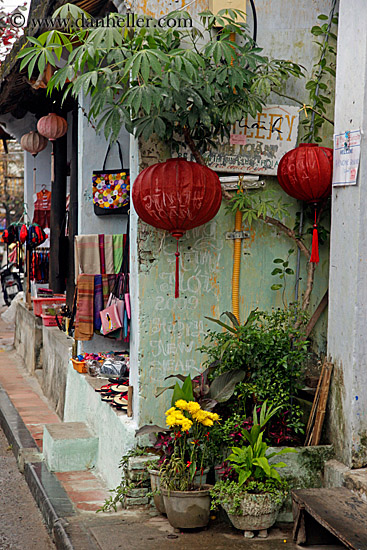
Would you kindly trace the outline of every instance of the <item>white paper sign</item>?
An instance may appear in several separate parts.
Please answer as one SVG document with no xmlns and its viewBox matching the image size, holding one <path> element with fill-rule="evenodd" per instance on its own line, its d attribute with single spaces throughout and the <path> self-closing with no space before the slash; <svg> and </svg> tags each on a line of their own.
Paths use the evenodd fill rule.
<svg viewBox="0 0 367 550">
<path fill-rule="evenodd" d="M 347 131 L 342 134 L 334 134 L 333 176 L 333 186 L 337 186 L 356 185 L 360 155 L 361 134 L 360 130 L 355 130 L 353 131 Z"/>
<path fill-rule="evenodd" d="M 214 170 L 232 173 L 243 173 L 265 175 L 276 175 L 280 159 L 290 150 L 296 147 L 299 119 L 299 107 L 283 105 L 268 105 L 263 108 L 262 112 L 257 114 L 255 118 L 249 116 L 232 127 L 230 139 L 225 139 L 219 144 L 217 149 L 210 149 L 204 156 L 207 161 L 207 165 Z M 195 160 L 187 149 L 181 154 L 189 160 Z"/>
</svg>

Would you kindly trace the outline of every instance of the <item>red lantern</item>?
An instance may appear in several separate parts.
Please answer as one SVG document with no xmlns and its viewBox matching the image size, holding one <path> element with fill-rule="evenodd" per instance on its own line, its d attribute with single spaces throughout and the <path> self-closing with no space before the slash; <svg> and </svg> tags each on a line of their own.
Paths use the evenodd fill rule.
<svg viewBox="0 0 367 550">
<path fill-rule="evenodd" d="M 21 138 L 20 142 L 22 149 L 30 153 L 35 157 L 39 152 L 43 151 L 46 147 L 48 142 L 47 138 L 37 132 L 32 131 L 23 135 Z"/>
<path fill-rule="evenodd" d="M 42 117 L 38 122 L 37 127 L 38 132 L 43 136 L 52 141 L 53 141 L 65 135 L 68 127 L 67 122 L 65 119 L 59 116 L 54 113 L 51 113 L 46 116 Z"/>
<path fill-rule="evenodd" d="M 278 180 L 280 185 L 286 193 L 295 198 L 315 205 L 315 220 L 313 228 L 312 249 L 310 262 L 319 263 L 317 222 L 316 211 L 317 203 L 327 198 L 331 194 L 332 186 L 333 158 L 333 152 L 331 148 L 320 147 L 316 144 L 300 144 L 299 146 L 285 154 L 280 161 L 277 173 Z"/>
<path fill-rule="evenodd" d="M 137 213 L 143 221 L 155 227 L 169 231 L 177 240 L 175 297 L 179 297 L 179 261 L 178 240 L 188 230 L 209 222 L 219 210 L 222 198 L 222 193 L 219 178 L 216 173 L 207 167 L 181 158 L 174 158 L 162 163 L 155 164 L 142 171 L 135 180 L 132 190 L 132 200 Z"/>
<path fill-rule="evenodd" d="M 51 113 L 46 116 L 42 117 L 37 124 L 37 129 L 39 133 L 47 138 L 52 142 L 51 163 L 51 183 L 53 183 L 55 178 L 54 161 L 54 151 L 53 142 L 57 139 L 65 135 L 68 128 L 67 121 L 63 118 L 59 116 L 54 113 Z"/>
</svg>

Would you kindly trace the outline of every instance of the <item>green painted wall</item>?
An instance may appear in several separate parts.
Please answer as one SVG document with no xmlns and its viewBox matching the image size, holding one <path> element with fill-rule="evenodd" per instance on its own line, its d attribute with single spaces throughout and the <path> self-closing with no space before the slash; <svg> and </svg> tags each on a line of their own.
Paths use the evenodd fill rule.
<svg viewBox="0 0 367 550">
<path fill-rule="evenodd" d="M 164 409 L 169 406 L 171 391 L 155 399 L 156 388 L 168 384 L 163 377 L 175 373 L 196 374 L 202 370 L 202 364 L 205 358 L 197 349 L 203 343 L 207 329 L 215 326 L 205 316 L 218 317 L 223 311 L 231 310 L 233 251 L 233 241 L 225 240 L 225 233 L 234 229 L 234 216 L 225 212 L 225 198 L 220 211 L 211 222 L 187 233 L 180 241 L 181 262 L 180 267 L 180 298 L 174 299 L 175 253 L 176 241 L 168 235 L 141 223 L 138 244 L 139 249 L 140 327 L 140 413 L 139 424 L 154 422 L 162 424 Z M 271 285 L 279 281 L 270 273 L 275 266 L 273 259 L 279 257 L 285 258 L 290 248 L 295 248 L 290 239 L 258 220 L 249 228 L 250 238 L 243 241 L 241 259 L 240 294 L 240 315 L 242 323 L 253 308 L 269 310 L 273 307 L 283 307 L 281 292 L 271 290 Z M 328 283 L 328 246 L 320 248 L 320 262 L 317 266 L 310 310 L 312 312 L 324 294 Z M 293 229 L 295 212 L 299 209 L 299 203 L 284 194 L 275 178 L 266 178 L 266 188 L 274 188 L 284 198 L 284 202 L 291 203 L 292 218 L 283 221 Z M 326 314 L 318 322 L 315 332 L 315 348 L 320 352 L 326 352 Z M 287 303 L 294 301 L 294 290 L 295 276 L 289 276 L 287 283 Z M 304 292 L 306 277 L 306 263 L 302 257 L 300 293 Z M 292 254 L 289 266 L 296 270 L 296 254 Z"/>
</svg>

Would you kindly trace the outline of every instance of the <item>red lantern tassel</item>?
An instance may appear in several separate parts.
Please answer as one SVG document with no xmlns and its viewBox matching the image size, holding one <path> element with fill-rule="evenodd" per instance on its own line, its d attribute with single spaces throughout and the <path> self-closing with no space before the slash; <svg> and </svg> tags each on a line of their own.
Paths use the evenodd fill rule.
<svg viewBox="0 0 367 550">
<path fill-rule="evenodd" d="M 175 255 L 176 257 L 176 264 L 175 283 L 175 298 L 178 298 L 179 296 L 179 261 L 180 253 L 178 247 L 178 238 L 177 241 L 177 247 Z"/>
<path fill-rule="evenodd" d="M 315 209 L 315 222 L 313 226 L 312 247 L 310 261 L 310 263 L 319 263 L 319 254 L 318 235 L 317 224 L 316 211 L 316 207 Z"/>
</svg>

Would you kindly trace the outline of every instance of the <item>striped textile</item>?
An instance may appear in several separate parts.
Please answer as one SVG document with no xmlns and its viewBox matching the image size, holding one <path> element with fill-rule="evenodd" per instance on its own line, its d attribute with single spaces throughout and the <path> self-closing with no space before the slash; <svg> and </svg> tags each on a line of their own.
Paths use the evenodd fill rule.
<svg viewBox="0 0 367 550">
<path fill-rule="evenodd" d="M 81 273 L 90 274 L 100 274 L 101 272 L 100 254 L 99 245 L 99 238 L 97 234 L 92 234 L 90 235 L 77 235 L 75 238 L 75 263 L 76 275 Z M 112 245 L 111 247 L 111 254 L 112 252 Z"/>
<path fill-rule="evenodd" d="M 84 274 L 79 274 L 77 281 L 77 307 L 76 320 L 75 333 L 74 337 L 76 340 L 87 341 L 92 339 L 94 326 L 93 325 L 94 303 L 94 275 Z"/>
<path fill-rule="evenodd" d="M 102 274 L 106 274 L 105 257 L 105 253 L 104 234 L 99 234 L 99 244 L 100 264 L 100 273 Z"/>
<path fill-rule="evenodd" d="M 96 275 L 94 279 L 94 330 L 100 331 L 101 327 L 101 323 L 100 312 L 104 307 L 103 301 L 102 282 L 102 275 Z"/>
<path fill-rule="evenodd" d="M 121 269 L 123 259 L 124 243 L 126 240 L 126 235 L 118 234 L 114 234 L 113 237 L 113 251 L 114 269 L 114 273 L 119 273 Z"/>
<path fill-rule="evenodd" d="M 109 274 L 114 274 L 115 272 L 114 268 L 113 247 L 113 236 L 111 235 L 106 235 L 106 233 L 104 237 L 105 251 L 105 265 L 106 273 Z"/>
</svg>

